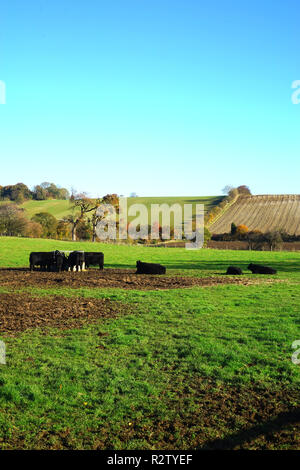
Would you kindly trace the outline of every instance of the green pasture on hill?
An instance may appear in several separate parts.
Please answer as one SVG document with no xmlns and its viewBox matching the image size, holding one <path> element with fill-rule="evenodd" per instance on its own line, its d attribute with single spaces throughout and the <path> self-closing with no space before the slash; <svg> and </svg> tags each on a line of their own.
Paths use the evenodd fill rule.
<svg viewBox="0 0 300 470">
<path fill-rule="evenodd" d="M 65 217 L 71 213 L 69 200 L 60 200 L 50 199 L 52 200 L 38 201 L 27 201 L 20 206 L 25 209 L 27 214 L 29 218 L 33 217 L 36 214 L 42 212 L 48 212 L 54 216 L 58 219 Z"/>
<path fill-rule="evenodd" d="M 129 208 L 133 204 L 144 204 L 149 210 L 151 204 L 161 204 L 165 203 L 170 205 L 178 203 L 182 206 L 185 204 L 193 204 L 193 214 L 195 211 L 195 204 L 204 204 L 205 208 L 205 212 L 208 212 L 213 206 L 218 204 L 223 198 L 223 196 L 211 196 L 207 197 L 147 197 L 127 198 Z M 71 208 L 69 200 L 60 200 L 50 199 L 52 200 L 38 201 L 29 200 L 23 203 L 20 207 L 24 208 L 29 218 L 40 212 L 49 212 L 58 219 L 65 217 L 71 213 Z M 0 204 L 4 204 L 2 200 Z M 129 220 L 133 218 L 129 216 Z"/>
<path fill-rule="evenodd" d="M 194 449 L 205 448 L 300 449 L 300 430 L 296 420 L 299 407 L 300 366 L 292 363 L 292 343 L 300 338 L 300 253 L 229 251 L 203 249 L 198 251 L 172 248 L 157 248 L 0 237 L 0 267 L 27 267 L 29 251 L 50 251 L 54 249 L 104 251 L 106 268 L 134 268 L 137 259 L 162 263 L 167 266 L 167 274 L 186 276 L 221 276 L 230 263 L 245 269 L 245 276 L 263 280 L 259 285 L 224 285 L 160 291 L 60 287 L 52 288 L 39 287 L 22 289 L 22 295 L 63 296 L 76 303 L 76 297 L 104 298 L 126 305 L 127 314 L 71 330 L 50 329 L 46 332 L 37 329 L 14 335 L 0 334 L 7 347 L 7 364 L 0 366 L 0 449 Z M 278 276 L 253 276 L 246 268 L 250 261 L 269 265 L 278 268 Z M 0 292 L 13 292 L 8 285 L 1 285 Z"/>
</svg>

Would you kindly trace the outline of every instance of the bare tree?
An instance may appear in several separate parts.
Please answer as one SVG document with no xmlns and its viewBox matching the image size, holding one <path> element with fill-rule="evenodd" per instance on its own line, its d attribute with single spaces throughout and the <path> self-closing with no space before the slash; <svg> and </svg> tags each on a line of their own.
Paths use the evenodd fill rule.
<svg viewBox="0 0 300 470">
<path fill-rule="evenodd" d="M 271 251 L 273 251 L 281 248 L 283 242 L 282 237 L 280 232 L 276 231 L 272 231 L 267 233 L 266 233 L 264 237 L 266 242 L 267 243 L 270 250 Z"/>
<path fill-rule="evenodd" d="M 97 224 L 102 220 L 106 218 L 107 214 L 111 212 L 111 209 L 105 208 L 105 206 L 112 206 L 117 214 L 119 213 L 119 199 L 118 195 L 114 193 L 115 194 L 109 194 L 105 195 L 101 200 L 100 197 L 97 201 L 97 207 L 92 212 L 92 216 L 90 220 L 88 221 L 91 223 L 92 227 L 92 241 L 95 242 L 97 237 L 96 230 Z M 104 210 L 101 215 L 97 210 L 100 206 L 101 205 L 103 205 Z"/>
<path fill-rule="evenodd" d="M 88 197 L 86 193 L 82 193 L 76 194 L 73 193 L 70 201 L 72 206 L 73 214 L 72 214 L 66 218 L 71 225 L 72 229 L 72 240 L 76 242 L 76 229 L 79 223 L 82 222 L 88 213 L 95 212 L 101 203 L 101 199 L 99 198 L 95 200 Z"/>
<path fill-rule="evenodd" d="M 234 187 L 230 185 L 226 185 L 222 190 L 222 193 L 228 195 L 229 195 L 230 192 L 233 188 L 234 190 Z"/>
<path fill-rule="evenodd" d="M 80 220 L 77 215 L 73 214 L 71 214 L 69 215 L 63 219 L 66 222 L 71 225 L 71 229 L 72 239 L 74 241 L 76 241 L 76 229 L 78 224 Z"/>
<path fill-rule="evenodd" d="M 261 249 L 263 245 L 264 241 L 264 237 L 262 233 L 259 231 L 249 231 L 246 235 L 246 239 L 248 243 L 248 249 L 250 250 L 254 250 Z"/>
</svg>

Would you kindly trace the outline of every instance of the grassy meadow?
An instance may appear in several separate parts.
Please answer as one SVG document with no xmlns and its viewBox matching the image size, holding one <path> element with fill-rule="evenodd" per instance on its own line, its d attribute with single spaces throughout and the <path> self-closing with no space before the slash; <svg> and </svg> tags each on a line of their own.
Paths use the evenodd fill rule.
<svg viewBox="0 0 300 470">
<path fill-rule="evenodd" d="M 268 264 L 279 271 L 272 283 L 267 275 L 258 285 L 227 285 L 155 291 L 87 288 L 46 287 L 27 287 L 13 292 L 27 296 L 63 296 L 76 303 L 77 297 L 106 299 L 125 305 L 127 313 L 116 318 L 89 324 L 77 329 L 30 330 L 13 335 L 0 334 L 7 346 L 7 364 L 0 366 L 0 448 L 45 449 L 198 449 L 204 448 L 293 449 L 300 448 L 300 429 L 295 419 L 299 409 L 300 366 L 291 362 L 293 340 L 300 340 L 300 253 L 282 252 L 259 252 L 210 250 L 188 251 L 184 249 L 68 242 L 0 237 L 0 268 L 27 268 L 29 251 L 41 251 L 82 249 L 88 251 L 102 250 L 105 255 L 105 268 L 134 268 L 136 260 L 159 262 L 167 266 L 167 275 L 207 277 L 222 275 L 228 265 L 235 264 L 245 270 L 245 276 L 260 279 L 245 269 L 249 262 Z M 12 292 L 9 285 L 0 285 L 0 293 Z"/>
</svg>

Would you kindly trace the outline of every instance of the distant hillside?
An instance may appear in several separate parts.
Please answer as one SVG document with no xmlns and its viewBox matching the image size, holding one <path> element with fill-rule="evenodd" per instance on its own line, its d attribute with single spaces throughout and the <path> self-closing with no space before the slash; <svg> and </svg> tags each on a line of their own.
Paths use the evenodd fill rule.
<svg viewBox="0 0 300 470">
<path fill-rule="evenodd" d="M 214 223 L 208 229 L 214 234 L 226 233 L 230 232 L 232 221 L 237 225 L 244 224 L 251 230 L 259 230 L 263 233 L 274 230 L 278 230 L 286 232 L 292 235 L 300 235 L 300 195 L 259 195 L 255 196 L 240 196 L 236 202 Z"/>
<path fill-rule="evenodd" d="M 205 212 L 209 211 L 214 206 L 220 203 L 224 196 L 210 196 L 208 197 L 144 197 L 128 198 L 128 204 L 129 208 L 133 204 L 145 204 L 148 208 L 152 204 L 161 204 L 165 203 L 171 205 L 175 203 L 186 204 L 192 203 L 204 204 L 205 208 Z M 42 201 L 30 200 L 23 203 L 20 207 L 23 207 L 30 218 L 34 215 L 40 212 L 48 212 L 55 216 L 57 219 L 61 219 L 69 214 L 70 214 L 70 202 L 66 200 L 51 199 Z"/>
<path fill-rule="evenodd" d="M 176 203 L 178 203 L 182 205 L 187 204 L 193 204 L 193 215 L 195 211 L 195 204 L 204 204 L 205 213 L 209 212 L 213 206 L 218 205 L 222 200 L 225 196 L 211 196 L 207 197 L 146 197 L 128 198 L 128 208 L 133 204 L 144 204 L 148 207 L 150 213 L 150 204 L 169 204 L 170 206 Z"/>
<path fill-rule="evenodd" d="M 24 208 L 27 214 L 30 218 L 34 215 L 40 212 L 49 212 L 58 219 L 61 219 L 69 214 L 70 214 L 70 200 L 64 200 L 50 199 L 48 200 L 38 201 L 34 200 L 30 200 L 23 203 L 20 207 Z"/>
</svg>

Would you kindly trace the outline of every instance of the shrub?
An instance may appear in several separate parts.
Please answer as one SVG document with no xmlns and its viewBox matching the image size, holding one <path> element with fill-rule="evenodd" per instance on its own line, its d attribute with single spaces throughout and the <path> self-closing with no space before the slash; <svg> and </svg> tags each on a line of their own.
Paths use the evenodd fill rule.
<svg viewBox="0 0 300 470">
<path fill-rule="evenodd" d="M 71 237 L 71 230 L 70 223 L 66 220 L 61 220 L 58 222 L 57 229 L 57 238 L 61 240 L 66 239 L 70 239 Z"/>
<path fill-rule="evenodd" d="M 206 247 L 209 240 L 210 241 L 212 237 L 212 235 L 206 226 L 205 228 L 204 226 L 204 247 Z"/>
<path fill-rule="evenodd" d="M 41 212 L 32 217 L 31 221 L 39 223 L 42 227 L 43 228 L 43 232 L 42 237 L 45 238 L 56 238 L 57 232 L 57 225 L 58 223 L 56 218 L 51 214 L 47 212 Z"/>
<path fill-rule="evenodd" d="M 237 188 L 238 193 L 242 195 L 251 195 L 251 192 L 248 186 L 244 185 L 242 185 Z"/>
<path fill-rule="evenodd" d="M 264 236 L 266 242 L 271 252 L 272 251 L 277 250 L 281 248 L 283 242 L 282 237 L 279 231 L 273 231 L 266 233 Z"/>
<path fill-rule="evenodd" d="M 236 230 L 236 234 L 238 238 L 243 237 L 249 232 L 249 230 L 247 226 L 243 224 L 241 224 L 237 226 Z"/>
<path fill-rule="evenodd" d="M 251 250 L 260 250 L 263 248 L 264 244 L 265 241 L 264 236 L 259 230 L 252 230 L 254 231 L 249 231 L 246 236 L 246 239 L 248 243 L 248 249 Z"/>
<path fill-rule="evenodd" d="M 43 228 L 41 224 L 37 222 L 32 221 L 28 221 L 24 232 L 24 236 L 31 238 L 41 238 L 43 234 Z"/>
<path fill-rule="evenodd" d="M 237 227 L 235 223 L 233 222 L 232 221 L 231 228 L 231 235 L 235 235 L 237 231 Z"/>
<path fill-rule="evenodd" d="M 24 210 L 14 204 L 8 203 L 0 206 L 0 234 L 8 236 L 17 236 L 24 235 L 26 231 L 26 227 L 28 223 L 28 218 L 27 220 L 24 214 Z"/>
<path fill-rule="evenodd" d="M 76 230 L 76 234 L 78 239 L 86 241 L 91 240 L 93 235 L 93 232 L 92 228 L 90 224 L 83 220 L 81 220 L 78 224 Z"/>
</svg>

